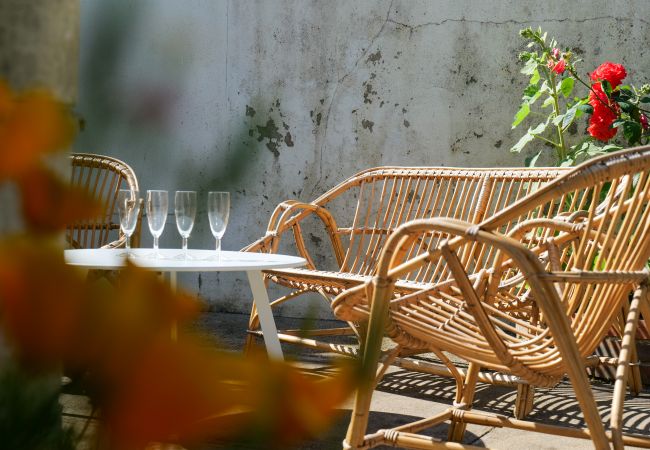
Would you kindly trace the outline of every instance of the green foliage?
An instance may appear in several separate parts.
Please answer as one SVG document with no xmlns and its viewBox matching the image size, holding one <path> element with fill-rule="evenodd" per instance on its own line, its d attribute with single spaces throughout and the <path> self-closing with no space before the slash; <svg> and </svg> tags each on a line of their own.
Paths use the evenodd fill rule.
<svg viewBox="0 0 650 450">
<path fill-rule="evenodd" d="M 582 137 L 574 131 L 577 127 L 587 127 L 580 119 L 594 114 L 594 101 L 600 101 L 602 105 L 615 114 L 616 118 L 611 127 L 622 131 L 622 136 L 628 145 L 647 144 L 650 139 L 650 128 L 646 114 L 650 114 L 644 107 L 650 102 L 650 85 L 646 84 L 639 89 L 626 85 L 613 86 L 607 79 L 586 82 L 579 77 L 576 65 L 580 62 L 568 48 L 558 46 L 558 42 L 540 29 L 526 28 L 519 33 L 527 42 L 527 51 L 520 53 L 518 58 L 524 63 L 520 73 L 529 77 L 529 84 L 524 90 L 521 103 L 512 123 L 513 130 L 528 121 L 544 120 L 533 127 L 529 126 L 526 132 L 511 148 L 510 152 L 521 153 L 531 142 L 542 141 L 544 148 L 526 159 L 526 165 L 533 167 L 546 148 L 553 148 L 555 155 L 555 163 L 562 166 L 573 165 L 587 159 L 621 148 L 620 142 L 606 144 L 590 136 Z M 577 85 L 586 88 L 592 99 L 587 95 L 583 97 L 573 96 Z M 593 134 L 603 139 L 598 133 Z M 597 89 L 603 91 L 599 95 Z"/>
<path fill-rule="evenodd" d="M 569 77 L 562 79 L 558 86 L 558 89 L 565 98 L 568 98 L 573 90 L 575 80 Z"/>
<path fill-rule="evenodd" d="M 549 39 L 547 33 L 542 32 L 541 28 L 535 31 L 531 27 L 520 31 L 521 36 L 528 40 L 529 51 L 521 53 L 518 57 L 525 63 L 520 73 L 529 76 L 529 84 L 524 91 L 521 105 L 515 116 L 512 126 L 513 130 L 531 116 L 547 118 L 533 128 L 529 128 L 522 138 L 511 148 L 512 152 L 520 152 L 530 143 L 536 140 L 540 140 L 555 149 L 558 165 L 567 159 L 570 150 L 566 143 L 565 133 L 584 112 L 579 108 L 587 102 L 571 96 L 575 85 L 575 81 L 567 70 L 562 68 L 561 64 L 571 65 L 572 52 L 560 52 L 557 48 L 557 42 L 553 39 Z M 535 156 L 527 160 L 527 164 L 534 165 L 541 153 L 539 151 Z M 533 106 L 541 97 L 545 97 L 539 106 Z M 551 107 L 550 113 L 543 111 Z"/>
</svg>

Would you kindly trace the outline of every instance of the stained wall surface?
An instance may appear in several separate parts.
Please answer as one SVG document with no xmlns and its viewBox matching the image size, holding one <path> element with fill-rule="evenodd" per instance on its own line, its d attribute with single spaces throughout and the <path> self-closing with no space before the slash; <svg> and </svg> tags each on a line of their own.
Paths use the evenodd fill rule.
<svg viewBox="0 0 650 450">
<path fill-rule="evenodd" d="M 543 2 L 376 0 L 343 1 L 273 0 L 159 0 L 121 1 L 82 0 L 80 89 L 78 110 L 86 125 L 76 144 L 77 150 L 108 154 L 125 160 L 136 170 L 142 189 L 231 190 L 232 198 L 231 219 L 223 247 L 235 251 L 263 235 L 271 212 L 280 201 L 290 198 L 309 201 L 358 170 L 378 165 L 520 166 L 526 156 L 508 153 L 523 131 L 509 129 L 527 79 L 519 73 L 517 54 L 526 48 L 518 33 L 524 26 L 542 27 L 576 52 L 585 74 L 607 59 L 624 64 L 631 74 L 627 81 L 641 84 L 650 75 L 650 58 L 644 57 L 650 31 L 646 1 L 612 0 L 573 2 L 554 0 Z M 250 297 L 244 275 L 189 274 L 181 281 L 218 309 L 249 311 Z M 196 225 L 189 246 L 208 249 L 213 245 L 202 196 Z M 181 246 L 174 222 L 173 201 L 162 246 Z M 327 257 L 321 240 L 308 234 L 308 242 L 322 246 L 315 251 L 319 261 Z M 284 315 L 305 315 L 306 305 L 285 307 Z M 143 244 L 152 242 L 144 221 Z"/>
</svg>

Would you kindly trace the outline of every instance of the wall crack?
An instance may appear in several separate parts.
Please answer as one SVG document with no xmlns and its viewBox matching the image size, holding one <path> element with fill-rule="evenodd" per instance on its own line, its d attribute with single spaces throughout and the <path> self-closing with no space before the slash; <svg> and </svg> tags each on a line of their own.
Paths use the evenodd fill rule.
<svg viewBox="0 0 650 450">
<path fill-rule="evenodd" d="M 391 22 L 390 15 L 395 0 L 391 0 L 387 10 L 385 18 L 381 26 L 375 35 L 371 38 L 369 43 L 366 48 L 356 60 L 351 69 L 347 71 L 344 75 L 337 80 L 328 104 L 324 119 L 324 127 L 323 131 L 320 135 L 320 141 L 318 145 L 319 158 L 318 173 L 318 178 L 314 186 L 315 189 L 319 187 L 323 174 L 322 168 L 323 164 L 323 148 L 325 144 L 328 130 L 332 107 L 340 86 L 346 79 L 356 71 L 361 61 L 365 59 L 377 40 L 379 38 L 386 28 L 387 24 Z"/>
<path fill-rule="evenodd" d="M 524 25 L 551 23 L 563 23 L 567 22 L 582 23 L 604 20 L 610 20 L 634 22 L 634 21 L 646 24 L 650 23 L 649 21 L 638 17 L 632 18 L 625 18 L 610 16 L 598 16 L 589 18 L 579 19 L 566 18 L 560 19 L 528 20 L 522 21 L 511 19 L 503 21 L 492 21 L 465 19 L 466 18 L 456 19 L 446 19 L 436 22 L 429 22 L 413 25 L 388 18 L 387 22 L 395 25 L 409 29 L 411 34 L 420 29 L 425 27 L 443 25 L 449 23 L 467 23 L 485 25 L 503 25 L 507 24 Z"/>
</svg>

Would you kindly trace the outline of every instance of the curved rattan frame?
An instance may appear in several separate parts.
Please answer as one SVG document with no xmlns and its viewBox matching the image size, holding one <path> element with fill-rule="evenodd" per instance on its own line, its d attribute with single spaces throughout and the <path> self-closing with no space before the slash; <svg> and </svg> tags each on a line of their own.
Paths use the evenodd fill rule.
<svg viewBox="0 0 650 450">
<path fill-rule="evenodd" d="M 119 230 L 119 221 L 114 221 L 118 189 L 128 189 L 139 191 L 138 181 L 134 171 L 130 166 L 122 161 L 112 157 L 87 153 L 73 153 L 69 156 L 72 168 L 71 173 L 71 184 L 84 189 L 104 204 L 104 210 L 96 220 L 81 222 L 69 225 L 66 230 L 66 237 L 70 246 L 74 248 L 110 248 L 123 247 L 127 239 L 120 232 L 117 240 L 109 242 L 111 231 Z M 142 211 L 141 207 L 138 219 L 138 224 L 132 238 L 133 247 L 139 247 Z"/>
</svg>

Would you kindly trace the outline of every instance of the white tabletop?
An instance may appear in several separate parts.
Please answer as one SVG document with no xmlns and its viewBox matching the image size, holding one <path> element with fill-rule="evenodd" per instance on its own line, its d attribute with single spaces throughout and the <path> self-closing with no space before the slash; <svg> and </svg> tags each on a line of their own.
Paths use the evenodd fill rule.
<svg viewBox="0 0 650 450">
<path fill-rule="evenodd" d="M 150 248 L 130 249 L 129 260 L 135 265 L 163 272 L 198 272 L 221 271 L 248 271 L 299 267 L 306 264 L 305 259 L 299 257 L 276 254 L 244 252 L 222 251 L 221 260 L 217 259 L 216 251 L 192 249 L 188 250 L 188 258 L 184 259 L 182 249 L 162 249 L 158 251 L 159 257 L 154 257 L 154 250 Z M 125 249 L 75 249 L 65 250 L 64 255 L 67 264 L 88 269 L 98 269 L 111 270 L 118 269 L 126 265 L 127 258 Z"/>
</svg>

